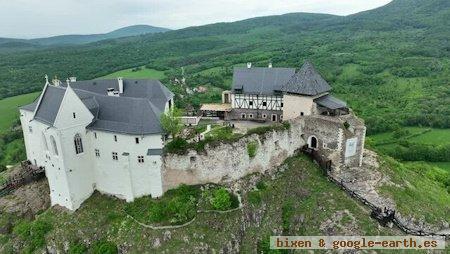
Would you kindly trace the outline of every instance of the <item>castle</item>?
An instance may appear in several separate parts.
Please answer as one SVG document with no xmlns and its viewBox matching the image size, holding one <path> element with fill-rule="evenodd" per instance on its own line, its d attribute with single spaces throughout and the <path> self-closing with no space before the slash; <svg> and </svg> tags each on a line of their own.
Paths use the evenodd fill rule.
<svg viewBox="0 0 450 254">
<path fill-rule="evenodd" d="M 365 134 L 365 125 L 351 113 L 344 102 L 329 95 L 331 88 L 311 64 L 307 62 L 297 71 L 292 68 L 252 68 L 250 63 L 246 68 L 236 68 L 233 77 L 233 90 L 223 92 L 222 104 L 204 104 L 201 109 L 205 116 L 213 116 L 232 121 L 251 120 L 261 122 L 271 122 L 290 121 L 291 129 L 271 133 L 262 140 L 256 136 L 246 137 L 233 144 L 224 144 L 218 147 L 207 147 L 206 153 L 190 151 L 183 155 L 163 154 L 165 135 L 160 123 L 160 116 L 172 109 L 174 95 L 157 80 L 134 80 L 128 79 L 77 81 L 73 78 L 64 83 L 56 81 L 51 84 L 47 81 L 41 96 L 33 103 L 20 108 L 20 118 L 23 130 L 28 160 L 35 165 L 44 167 L 49 184 L 52 206 L 57 204 L 75 211 L 95 190 L 130 201 L 145 195 L 159 197 L 167 190 L 183 183 L 188 184 L 217 183 L 237 179 L 253 172 L 263 172 L 278 165 L 305 145 L 318 153 L 331 163 L 334 170 L 341 170 L 344 166 L 361 166 Z M 249 157 L 246 150 L 246 143 L 252 141 L 261 145 L 254 159 Z"/>
</svg>

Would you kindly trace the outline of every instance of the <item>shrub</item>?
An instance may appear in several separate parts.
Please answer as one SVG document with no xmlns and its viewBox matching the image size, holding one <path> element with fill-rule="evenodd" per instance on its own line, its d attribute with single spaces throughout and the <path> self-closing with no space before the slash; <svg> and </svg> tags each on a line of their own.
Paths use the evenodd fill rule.
<svg viewBox="0 0 450 254">
<path fill-rule="evenodd" d="M 68 253 L 71 254 L 82 254 L 86 253 L 88 249 L 84 244 L 80 243 L 71 243 L 69 246 Z"/>
<path fill-rule="evenodd" d="M 0 172 L 6 171 L 6 169 L 7 169 L 5 165 L 1 164 L 0 165 Z"/>
<path fill-rule="evenodd" d="M 405 129 L 398 129 L 393 132 L 392 137 L 397 139 L 403 137 L 407 136 L 411 134 L 409 130 Z"/>
<path fill-rule="evenodd" d="M 116 244 L 113 243 L 105 240 L 101 240 L 96 242 L 95 242 L 92 247 L 92 252 L 95 254 L 117 254 L 118 252 L 118 250 Z"/>
<path fill-rule="evenodd" d="M 254 141 L 247 144 L 247 151 L 250 158 L 254 158 L 256 155 L 256 154 L 258 147 L 258 143 Z"/>
<path fill-rule="evenodd" d="M 257 189 L 260 190 L 264 190 L 268 187 L 267 186 L 265 182 L 261 180 L 262 181 L 259 181 L 256 185 Z"/>
<path fill-rule="evenodd" d="M 45 236 L 52 228 L 51 223 L 45 220 L 37 220 L 33 222 L 23 221 L 19 222 L 14 228 L 13 232 L 21 237 L 27 244 L 27 251 L 32 252 L 37 249 L 45 245 Z"/>
<path fill-rule="evenodd" d="M 232 204 L 231 198 L 229 193 L 228 192 L 225 188 L 221 188 L 216 190 L 213 192 L 213 195 L 210 201 L 214 209 L 221 210 L 226 210 L 230 208 Z"/>
<path fill-rule="evenodd" d="M 167 209 L 171 218 L 170 221 L 173 224 L 181 224 L 190 220 L 195 217 L 196 213 L 196 202 L 197 200 L 192 196 L 188 196 L 188 197 L 187 201 L 185 197 L 176 197 L 169 201 Z"/>
<path fill-rule="evenodd" d="M 261 198 L 261 192 L 256 190 L 254 191 L 249 192 L 247 198 L 248 196 L 248 201 L 252 204 L 256 205 L 260 204 L 262 199 Z"/>
<path fill-rule="evenodd" d="M 166 152 L 173 153 L 185 152 L 189 145 L 187 141 L 181 138 L 175 138 L 170 142 L 165 145 L 165 148 Z"/>
</svg>

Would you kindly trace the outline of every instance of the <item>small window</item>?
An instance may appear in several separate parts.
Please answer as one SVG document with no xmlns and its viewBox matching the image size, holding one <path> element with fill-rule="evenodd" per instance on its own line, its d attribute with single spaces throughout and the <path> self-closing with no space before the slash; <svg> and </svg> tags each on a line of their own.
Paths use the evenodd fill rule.
<svg viewBox="0 0 450 254">
<path fill-rule="evenodd" d="M 264 114 L 262 116 L 263 119 L 266 119 L 268 117 L 266 116 L 268 115 Z"/>
<path fill-rule="evenodd" d="M 138 156 L 138 162 L 140 163 L 144 163 L 144 156 Z"/>
<path fill-rule="evenodd" d="M 280 120 L 283 120 L 283 115 L 280 115 Z"/>
<path fill-rule="evenodd" d="M 114 135 L 114 141 L 117 142 L 117 137 L 118 136 Z"/>
<path fill-rule="evenodd" d="M 304 112 L 300 112 L 300 115 L 303 116 L 304 116 Z"/>
<path fill-rule="evenodd" d="M 246 114 L 244 112 L 242 115 L 241 113 L 241 118 L 244 119 L 246 118 Z"/>
<path fill-rule="evenodd" d="M 83 153 L 83 147 L 82 140 L 80 134 L 76 134 L 74 138 L 74 142 L 76 154 L 80 154 Z"/>
<path fill-rule="evenodd" d="M 100 157 L 100 154 L 99 149 L 95 149 L 95 155 L 96 157 Z"/>
<path fill-rule="evenodd" d="M 33 131 L 31 124 L 29 127 L 29 132 L 32 133 Z"/>
<path fill-rule="evenodd" d="M 139 144 L 139 138 L 137 136 L 135 139 L 136 144 Z"/>
<path fill-rule="evenodd" d="M 49 150 L 47 141 L 45 136 L 43 132 L 42 134 L 42 138 L 45 150 L 48 151 Z"/>
<path fill-rule="evenodd" d="M 97 134 L 98 133 L 94 132 L 94 138 L 97 139 Z"/>
<path fill-rule="evenodd" d="M 249 114 L 249 118 L 253 118 L 253 114 Z"/>
<path fill-rule="evenodd" d="M 76 113 L 74 111 L 73 113 L 73 117 L 75 120 L 76 116 Z"/>
<path fill-rule="evenodd" d="M 253 106 L 253 101 L 249 101 L 249 106 Z"/>
<path fill-rule="evenodd" d="M 117 161 L 118 160 L 118 156 L 117 152 L 112 152 L 112 159 Z"/>
<path fill-rule="evenodd" d="M 284 105 L 283 101 L 280 105 L 282 108 Z"/>
<path fill-rule="evenodd" d="M 264 107 L 267 106 L 267 102 L 265 101 L 263 101 L 262 104 Z"/>
</svg>

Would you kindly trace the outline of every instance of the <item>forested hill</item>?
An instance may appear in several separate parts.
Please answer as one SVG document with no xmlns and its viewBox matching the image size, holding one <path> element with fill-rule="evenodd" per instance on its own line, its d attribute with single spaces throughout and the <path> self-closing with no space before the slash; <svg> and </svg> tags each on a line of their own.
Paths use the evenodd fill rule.
<svg viewBox="0 0 450 254">
<path fill-rule="evenodd" d="M 0 55 L 0 98 L 37 90 L 41 88 L 44 74 L 65 78 L 71 74 L 81 79 L 95 78 L 122 69 L 146 65 L 154 69 L 165 70 L 169 79 L 179 74 L 180 67 L 185 67 L 190 85 L 204 84 L 224 89 L 228 88 L 231 72 L 229 67 L 251 61 L 256 65 L 264 66 L 270 61 L 276 66 L 300 66 L 306 58 L 311 60 L 331 83 L 336 94 L 347 101 L 366 121 L 372 133 L 395 128 L 399 125 L 431 125 L 437 127 L 450 127 L 449 50 L 450 0 L 395 0 L 387 5 L 376 9 L 344 17 L 331 15 L 298 13 L 250 19 L 232 23 L 221 23 L 172 31 L 160 34 L 119 39 L 81 46 Z M 182 100 L 181 103 L 199 104 L 194 100 Z M 222 68 L 219 72 L 209 73 L 210 68 Z M 214 95 L 211 100 L 219 98 Z"/>
</svg>

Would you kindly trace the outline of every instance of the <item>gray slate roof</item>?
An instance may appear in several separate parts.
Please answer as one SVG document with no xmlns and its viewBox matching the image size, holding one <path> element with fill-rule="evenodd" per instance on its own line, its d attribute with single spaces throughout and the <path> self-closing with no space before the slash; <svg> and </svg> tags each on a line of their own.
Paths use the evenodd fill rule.
<svg viewBox="0 0 450 254">
<path fill-rule="evenodd" d="M 246 94 L 265 95 L 270 95 L 274 94 L 274 91 L 280 91 L 282 87 L 295 73 L 295 68 L 265 68 L 255 67 L 249 68 L 235 67 L 233 75 L 233 91 L 242 90 L 242 92 Z"/>
<path fill-rule="evenodd" d="M 337 109 L 346 108 L 347 106 L 347 104 L 343 101 L 336 98 L 330 95 L 327 95 L 323 96 L 314 100 L 318 105 L 331 109 Z"/>
<path fill-rule="evenodd" d="M 60 106 L 66 90 L 67 89 L 59 87 L 51 86 L 47 86 L 46 90 L 45 90 L 40 103 L 38 107 L 34 118 L 49 125 L 53 125 Z"/>
<path fill-rule="evenodd" d="M 304 95 L 313 96 L 321 94 L 330 91 L 331 89 L 330 85 L 321 76 L 310 62 L 306 62 L 301 68 L 288 82 L 284 84 L 281 90 L 284 92 L 288 93 Z"/>
<path fill-rule="evenodd" d="M 108 96 L 106 92 L 108 88 L 114 88 L 118 90 L 118 80 L 92 80 L 71 83 L 70 85 L 81 100 L 94 116 L 94 119 L 87 129 L 100 130 L 128 134 L 144 134 L 161 133 L 162 130 L 159 119 L 164 110 L 165 105 L 168 100 L 172 99 L 174 95 L 163 85 L 158 80 L 124 80 L 124 93 L 120 97 L 112 96 Z M 52 126 L 67 87 L 64 83 L 61 87 L 48 86 L 41 103 L 36 114 L 36 119 Z M 21 108 L 32 111 L 35 110 L 36 106 L 33 103 Z"/>
</svg>

